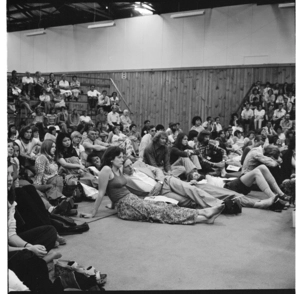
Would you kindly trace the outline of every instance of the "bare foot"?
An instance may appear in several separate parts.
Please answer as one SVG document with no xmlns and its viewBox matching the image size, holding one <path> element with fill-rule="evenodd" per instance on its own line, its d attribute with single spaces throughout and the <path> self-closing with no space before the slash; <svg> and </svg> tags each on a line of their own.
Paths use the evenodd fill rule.
<svg viewBox="0 0 300 294">
<path fill-rule="evenodd" d="M 255 201 L 254 208 L 265 209 L 269 208 L 274 202 L 275 196 L 274 198 L 270 198 L 262 200 L 256 202 Z"/>
<path fill-rule="evenodd" d="M 205 216 L 208 219 L 215 215 L 221 213 L 225 206 L 224 204 L 220 204 L 220 205 L 208 208 L 202 209 L 197 209 L 199 215 Z"/>
<path fill-rule="evenodd" d="M 109 209 L 114 209 L 115 207 L 116 206 L 112 203 L 108 204 L 105 206 L 105 207 Z"/>
<path fill-rule="evenodd" d="M 213 224 L 215 220 L 222 212 L 225 207 L 224 203 L 221 207 L 220 211 L 218 211 L 220 212 L 216 214 L 207 219 L 207 222 L 205 223 L 209 224 Z"/>
<path fill-rule="evenodd" d="M 52 250 L 50 250 L 47 255 L 43 258 L 46 262 L 47 263 L 48 263 L 54 260 L 54 259 L 58 259 L 58 258 L 62 257 L 62 254 L 56 251 Z"/>
</svg>

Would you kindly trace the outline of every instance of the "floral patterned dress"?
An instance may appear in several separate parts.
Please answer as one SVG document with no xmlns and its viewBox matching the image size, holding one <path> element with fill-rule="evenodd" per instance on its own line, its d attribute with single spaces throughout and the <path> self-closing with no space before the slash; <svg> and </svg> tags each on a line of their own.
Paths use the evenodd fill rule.
<svg viewBox="0 0 300 294">
<path fill-rule="evenodd" d="M 197 210 L 180 207 L 176 205 L 158 201 L 156 202 L 144 200 L 129 192 L 126 187 L 127 180 L 122 174 L 119 176 L 114 173 L 114 178 L 108 182 L 107 193 L 110 198 L 117 206 L 118 215 L 121 219 L 128 220 L 155 222 L 174 224 L 182 224 L 186 225 L 191 224 L 195 224 L 198 215 Z"/>
</svg>

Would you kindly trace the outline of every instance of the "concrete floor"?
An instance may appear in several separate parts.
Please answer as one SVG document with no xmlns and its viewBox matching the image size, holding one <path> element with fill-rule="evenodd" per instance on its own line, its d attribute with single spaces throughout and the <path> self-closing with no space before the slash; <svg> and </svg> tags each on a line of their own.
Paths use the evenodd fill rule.
<svg viewBox="0 0 300 294">
<path fill-rule="evenodd" d="M 85 266 L 92 265 L 103 273 L 109 275 L 105 290 L 181 290 L 232 289 L 295 289 L 295 230 L 292 226 L 292 208 L 279 213 L 248 208 L 243 208 L 242 214 L 235 216 L 229 216 L 221 215 L 216 221 L 214 225 L 199 224 L 195 225 L 173 225 L 127 221 L 121 220 L 115 214 L 89 223 L 90 230 L 84 234 L 66 236 L 67 245 L 58 247 L 63 259 L 74 260 Z M 107 216 L 116 212 L 104 207 L 109 201 L 106 196 L 97 215 Z M 84 202 L 79 204 L 80 211 L 88 211 L 93 204 Z"/>
</svg>

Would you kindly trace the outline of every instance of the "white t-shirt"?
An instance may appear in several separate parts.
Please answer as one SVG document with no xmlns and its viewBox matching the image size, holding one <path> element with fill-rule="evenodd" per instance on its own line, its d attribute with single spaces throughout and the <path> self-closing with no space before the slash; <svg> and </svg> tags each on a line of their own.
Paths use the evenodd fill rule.
<svg viewBox="0 0 300 294">
<path fill-rule="evenodd" d="M 19 146 L 20 150 L 20 154 L 23 153 L 31 153 L 36 145 L 39 143 L 39 140 L 35 138 L 31 138 L 33 139 L 27 144 L 20 140 L 19 139 L 15 141 Z"/>
<path fill-rule="evenodd" d="M 50 96 L 48 95 L 40 95 L 39 98 L 40 101 L 49 102 L 50 102 Z"/>
<path fill-rule="evenodd" d="M 27 78 L 29 77 L 26 76 L 22 78 L 22 83 L 25 84 L 33 83 L 33 78 L 31 77 Z"/>
<path fill-rule="evenodd" d="M 79 117 L 80 121 L 83 121 L 87 123 L 91 122 L 91 118 L 88 116 L 80 116 L 80 119 Z"/>
<path fill-rule="evenodd" d="M 87 93 L 87 96 L 92 97 L 97 97 L 101 95 L 97 90 L 91 91 L 90 89 Z"/>
<path fill-rule="evenodd" d="M 254 112 L 255 119 L 263 119 L 265 114 L 265 110 L 263 109 L 259 111 L 260 110 L 255 109 Z"/>
<path fill-rule="evenodd" d="M 59 82 L 59 86 L 64 88 L 69 87 L 69 83 L 66 79 L 65 81 L 61 80 Z"/>
</svg>

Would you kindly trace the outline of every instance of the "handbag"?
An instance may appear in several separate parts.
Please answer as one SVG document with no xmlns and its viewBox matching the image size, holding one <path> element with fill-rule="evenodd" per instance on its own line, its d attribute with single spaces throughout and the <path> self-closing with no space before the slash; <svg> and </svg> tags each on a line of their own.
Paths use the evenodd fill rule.
<svg viewBox="0 0 300 294">
<path fill-rule="evenodd" d="M 69 197 L 73 196 L 75 189 L 77 188 L 78 180 L 77 176 L 71 175 L 64 176 L 63 174 L 63 179 L 64 179 L 63 183 L 63 187 L 62 194 L 67 197 Z"/>
</svg>

